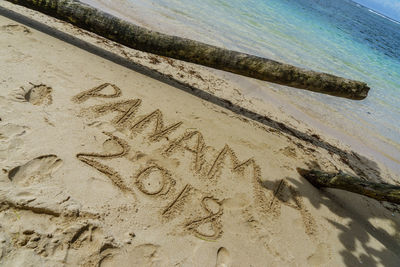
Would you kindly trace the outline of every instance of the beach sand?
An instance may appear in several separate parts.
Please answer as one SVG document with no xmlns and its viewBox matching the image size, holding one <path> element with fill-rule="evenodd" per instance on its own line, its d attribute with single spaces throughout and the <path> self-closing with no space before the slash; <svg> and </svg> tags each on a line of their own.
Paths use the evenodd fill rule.
<svg viewBox="0 0 400 267">
<path fill-rule="evenodd" d="M 343 171 L 377 181 L 392 182 L 390 173 L 384 172 L 378 164 L 311 129 L 306 125 L 254 99 L 245 99 L 234 83 L 219 77 L 206 68 L 132 50 L 36 12 L 1 1 L 0 13 L 0 266 L 300 266 L 397 266 L 400 262 L 399 207 L 343 191 L 316 189 L 297 173 L 296 168 L 320 168 L 326 171 Z"/>
</svg>

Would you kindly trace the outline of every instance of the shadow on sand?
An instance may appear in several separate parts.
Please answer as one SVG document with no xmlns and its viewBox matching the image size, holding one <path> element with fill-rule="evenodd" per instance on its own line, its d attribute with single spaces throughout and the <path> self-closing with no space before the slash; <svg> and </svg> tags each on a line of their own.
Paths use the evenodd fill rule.
<svg viewBox="0 0 400 267">
<path fill-rule="evenodd" d="M 384 229 L 375 227 L 370 221 L 381 219 L 387 220 L 392 213 L 388 210 L 383 209 L 379 202 L 372 199 L 352 193 L 335 189 L 317 189 L 311 186 L 307 179 L 286 177 L 285 180 L 297 190 L 303 198 L 307 198 L 310 203 L 317 209 L 324 207 L 342 219 L 347 223 L 339 223 L 329 218 L 325 218 L 326 221 L 337 229 L 340 233 L 338 237 L 340 241 L 345 248 L 339 252 L 346 266 L 399 266 L 400 262 L 400 258 L 398 254 L 400 251 L 400 233 L 396 232 L 393 236 Z M 276 198 L 283 202 L 296 201 L 293 195 L 285 195 L 284 200 L 282 195 L 276 194 L 278 182 L 264 181 L 262 184 L 264 188 L 271 190 Z M 375 249 L 371 244 L 372 238 L 375 239 L 383 245 L 384 249 L 380 250 Z M 400 229 L 400 220 L 390 219 L 392 229 Z M 361 253 L 356 250 L 361 246 L 365 252 Z M 360 204 L 364 206 L 361 209 Z"/>
<path fill-rule="evenodd" d="M 172 86 L 178 89 L 229 110 L 244 117 L 262 124 L 270 130 L 287 134 L 292 140 L 299 139 L 324 149 L 331 154 L 335 154 L 359 176 L 377 182 L 383 181 L 378 165 L 374 162 L 352 151 L 345 151 L 330 144 L 322 139 L 317 135 L 312 135 L 305 133 L 258 113 L 234 104 L 228 100 L 221 98 L 199 89 L 182 83 L 152 69 L 137 64 L 124 57 L 115 54 L 63 32 L 10 10 L 0 7 L 0 15 L 30 27 L 110 61 Z M 395 238 L 382 229 L 375 228 L 368 220 L 377 217 L 372 215 L 368 217 L 359 214 L 356 207 L 349 207 L 340 201 L 340 194 L 352 194 L 347 192 L 339 192 L 335 190 L 318 190 L 314 188 L 304 178 L 286 178 L 316 208 L 324 206 L 340 217 L 351 219 L 346 225 L 327 220 L 340 231 L 339 239 L 347 249 L 340 252 L 346 266 L 376 266 L 380 265 L 389 266 L 394 266 L 392 255 L 400 252 L 400 242 L 396 242 Z M 367 245 L 371 235 L 388 249 L 384 251 L 378 251 Z M 368 254 L 355 255 L 355 245 L 357 240 Z M 266 189 L 274 190 L 275 184 L 267 181 L 263 185 Z M 400 224 L 392 219 L 395 229 L 400 229 Z M 400 256 L 397 260 L 400 267 Z"/>
</svg>

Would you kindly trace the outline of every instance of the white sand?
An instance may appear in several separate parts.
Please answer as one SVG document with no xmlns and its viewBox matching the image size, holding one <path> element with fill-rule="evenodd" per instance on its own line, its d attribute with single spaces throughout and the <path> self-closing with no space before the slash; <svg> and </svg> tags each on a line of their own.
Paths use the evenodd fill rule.
<svg viewBox="0 0 400 267">
<path fill-rule="evenodd" d="M 1 2 L 1 6 L 62 31 L 49 33 L 44 26 L 10 19 L 11 13 L 0 10 L 0 183 L 0 266 L 302 266 L 395 266 L 399 264 L 400 237 L 398 233 L 400 218 L 397 207 L 338 190 L 317 190 L 297 174 L 296 168 L 319 167 L 327 171 L 343 170 L 350 173 L 367 175 L 375 180 L 389 181 L 389 174 L 380 173 L 376 163 L 330 143 L 300 122 L 286 122 L 289 118 L 275 110 L 265 110 L 255 100 L 243 99 L 239 90 L 228 81 L 220 80 L 204 68 L 131 50 L 32 11 Z M 128 63 L 136 62 L 157 70 L 161 75 Z M 239 108 L 236 104 L 254 111 L 260 115 Z M 191 89 L 177 82 L 193 85 Z"/>
</svg>

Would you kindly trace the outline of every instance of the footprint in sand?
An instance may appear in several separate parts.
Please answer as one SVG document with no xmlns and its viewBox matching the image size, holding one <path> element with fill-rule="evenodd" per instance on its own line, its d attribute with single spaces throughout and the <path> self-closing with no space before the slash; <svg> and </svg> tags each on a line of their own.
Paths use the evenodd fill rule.
<svg viewBox="0 0 400 267">
<path fill-rule="evenodd" d="M 126 267 L 135 266 L 168 266 L 168 264 L 162 261 L 158 255 L 159 251 L 159 247 L 155 245 L 151 244 L 145 244 L 134 247 L 130 247 L 124 248 L 118 250 L 114 253 L 111 252 L 107 257 L 97 265 L 103 267 L 112 266 Z"/>
<path fill-rule="evenodd" d="M 52 88 L 44 84 L 34 85 L 36 84 L 31 84 L 30 88 L 26 89 L 23 87 L 21 87 L 22 91 L 16 92 L 14 97 L 16 101 L 23 102 L 28 102 L 34 105 L 50 105 L 52 102 Z"/>
<path fill-rule="evenodd" d="M 29 185 L 33 183 L 38 183 L 51 176 L 51 174 L 57 170 L 62 164 L 62 160 L 55 155 L 45 155 L 35 158 L 24 164 L 16 167 L 10 170 L 8 174 L 9 180 L 17 184 L 25 186 Z"/>
<path fill-rule="evenodd" d="M 31 32 L 28 28 L 22 25 L 16 24 L 7 24 L 9 25 L 4 25 L 0 27 L 0 30 L 5 32 L 9 34 L 13 34 L 15 32 L 22 32 L 26 34 L 30 34 Z"/>
<path fill-rule="evenodd" d="M 216 267 L 226 267 L 230 266 L 230 255 L 227 249 L 223 247 L 222 247 L 218 249 L 217 256 Z"/>
</svg>

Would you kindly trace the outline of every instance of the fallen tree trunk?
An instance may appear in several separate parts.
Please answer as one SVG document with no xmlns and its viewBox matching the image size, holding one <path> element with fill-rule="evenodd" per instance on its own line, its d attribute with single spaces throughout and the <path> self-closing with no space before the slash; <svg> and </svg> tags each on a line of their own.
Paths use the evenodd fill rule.
<svg viewBox="0 0 400 267">
<path fill-rule="evenodd" d="M 74 25 L 134 49 L 198 64 L 266 81 L 326 94 L 358 100 L 366 98 L 369 90 L 366 83 L 347 79 L 324 73 L 307 70 L 290 65 L 281 63 L 268 59 L 225 49 L 184 38 L 164 34 L 152 31 L 120 19 L 75 0 L 7 0 L 7 1 L 30 8 L 68 22 Z"/>
<path fill-rule="evenodd" d="M 308 170 L 297 168 L 298 172 L 312 184 L 318 188 L 322 187 L 333 188 L 341 189 L 363 195 L 381 201 L 385 201 L 400 204 L 400 186 L 396 186 L 388 184 L 382 183 L 375 183 L 363 180 L 357 177 L 346 174 L 342 172 L 336 173 L 328 173 L 316 170 Z"/>
</svg>

